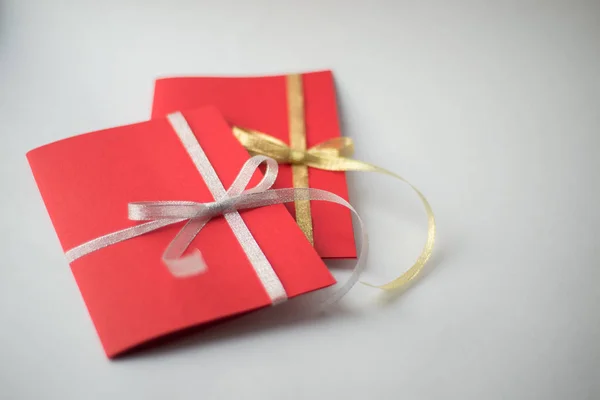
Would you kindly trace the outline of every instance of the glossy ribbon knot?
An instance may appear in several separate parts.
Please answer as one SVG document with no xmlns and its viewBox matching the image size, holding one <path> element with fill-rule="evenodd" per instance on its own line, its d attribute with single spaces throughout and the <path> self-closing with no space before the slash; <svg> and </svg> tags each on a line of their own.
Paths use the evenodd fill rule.
<svg viewBox="0 0 600 400">
<path fill-rule="evenodd" d="M 288 144 L 279 139 L 261 132 L 233 126 L 233 133 L 240 143 L 252 154 L 266 155 L 274 159 L 279 163 L 286 164 L 300 164 L 310 167 L 333 171 L 345 171 L 349 162 L 357 161 L 348 158 L 354 153 L 354 145 L 352 139 L 347 137 L 341 137 L 327 140 L 305 150 L 292 149 Z"/>
</svg>

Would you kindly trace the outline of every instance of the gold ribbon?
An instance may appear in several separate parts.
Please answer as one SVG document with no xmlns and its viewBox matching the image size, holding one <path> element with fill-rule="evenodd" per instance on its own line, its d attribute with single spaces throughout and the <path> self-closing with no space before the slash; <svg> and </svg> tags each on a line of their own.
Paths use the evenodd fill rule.
<svg viewBox="0 0 600 400">
<path fill-rule="evenodd" d="M 253 155 L 259 154 L 274 158 L 278 163 L 289 164 L 296 166 L 311 167 L 331 171 L 353 171 L 376 172 L 388 175 L 400 180 L 409 185 L 419 197 L 425 208 L 428 220 L 428 231 L 426 243 L 417 260 L 408 270 L 399 277 L 383 285 L 367 285 L 386 290 L 392 290 L 405 286 L 419 274 L 431 255 L 434 243 L 436 228 L 434 215 L 429 203 L 423 194 L 414 186 L 400 176 L 390 171 L 368 163 L 348 158 L 354 151 L 352 139 L 345 137 L 340 137 L 324 141 L 306 150 L 300 150 L 293 148 L 277 138 L 257 131 L 233 127 L 233 133 L 243 146 Z"/>
<path fill-rule="evenodd" d="M 301 74 L 292 74 L 286 76 L 286 81 L 288 105 L 290 148 L 293 149 L 293 153 L 299 156 L 306 151 L 306 133 L 304 115 L 304 104 L 302 78 Z M 313 229 L 310 205 L 310 201 L 306 200 L 297 200 L 295 203 L 295 210 L 296 220 L 299 226 L 311 244 L 314 246 Z M 302 163 L 292 163 L 292 179 L 294 188 L 309 188 L 308 175 L 308 166 Z"/>
</svg>

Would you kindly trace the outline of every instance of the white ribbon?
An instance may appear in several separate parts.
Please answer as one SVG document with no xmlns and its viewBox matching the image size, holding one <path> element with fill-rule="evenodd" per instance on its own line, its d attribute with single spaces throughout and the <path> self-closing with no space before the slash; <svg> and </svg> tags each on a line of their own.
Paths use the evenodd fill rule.
<svg viewBox="0 0 600 400">
<path fill-rule="evenodd" d="M 240 243 L 247 257 L 273 304 L 277 304 L 287 299 L 286 292 L 271 265 L 248 229 L 238 211 L 240 210 L 303 200 L 316 200 L 336 203 L 348 208 L 356 215 L 360 225 L 361 243 L 356 264 L 350 277 L 343 285 L 336 285 L 333 289 L 327 290 L 327 296 L 323 303 L 329 304 L 338 300 L 351 289 L 363 271 L 368 242 L 361 218 L 353 207 L 342 198 L 330 192 L 310 188 L 269 190 L 275 181 L 278 171 L 277 161 L 265 156 L 254 156 L 245 163 L 230 188 L 225 190 L 215 171 L 182 114 L 178 112 L 168 115 L 169 121 L 216 201 L 208 203 L 185 201 L 134 202 L 128 204 L 129 220 L 150 221 L 102 236 L 80 245 L 66 252 L 67 260 L 71 262 L 85 255 L 116 243 L 133 238 L 176 223 L 188 221 L 164 251 L 162 259 L 169 270 L 175 277 L 184 277 L 198 274 L 206 270 L 206 265 L 199 250 L 195 249 L 190 255 L 182 255 L 200 231 L 213 217 L 223 215 Z M 267 170 L 259 184 L 252 188 L 246 189 L 255 171 L 262 163 L 266 163 Z"/>
</svg>

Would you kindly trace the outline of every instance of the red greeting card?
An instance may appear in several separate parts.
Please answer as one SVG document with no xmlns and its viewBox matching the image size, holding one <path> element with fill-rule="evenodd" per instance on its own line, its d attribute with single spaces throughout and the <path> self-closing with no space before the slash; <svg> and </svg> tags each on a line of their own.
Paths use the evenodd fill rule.
<svg viewBox="0 0 600 400">
<path fill-rule="evenodd" d="M 211 220 L 192 242 L 189 249 L 199 248 L 208 267 L 203 273 L 185 278 L 174 277 L 161 261 L 162 253 L 184 223 L 166 227 L 95 251 L 71 262 L 71 268 L 107 355 L 111 357 L 150 340 L 183 329 L 270 305 L 271 301 L 243 249 L 224 217 L 216 217 Z M 158 118 L 147 122 L 85 134 L 53 143 L 31 151 L 27 156 L 40 191 L 65 253 L 87 241 L 137 224 L 128 219 L 127 206 L 129 202 L 183 200 L 209 203 L 215 200 L 167 118 Z M 238 212 L 274 270 L 289 298 L 331 285 L 335 280 L 282 204 Z M 216 109 L 209 107 L 183 113 L 185 118 L 225 189 L 230 186 L 248 157 L 247 153 L 231 134 L 230 128 Z M 257 171 L 248 187 L 253 186 L 261 179 Z"/>
<path fill-rule="evenodd" d="M 220 110 L 230 125 L 261 131 L 290 144 L 290 100 L 288 75 L 263 77 L 209 77 L 167 78 L 156 80 L 152 116 L 158 117 L 177 110 L 194 108 L 202 105 L 213 104 Z M 306 146 L 308 148 L 329 139 L 340 137 L 334 82 L 331 71 L 318 72 L 301 74 L 301 95 L 303 106 Z M 310 202 L 310 210 L 315 248 L 323 258 L 352 258 L 357 257 L 350 212 L 346 209 L 322 202 Z M 308 185 L 313 188 L 328 190 L 347 200 L 348 194 L 345 173 L 308 168 Z M 281 165 L 275 188 L 293 187 L 292 169 L 290 165 Z M 287 204 L 288 210 L 295 216 L 295 204 Z"/>
</svg>

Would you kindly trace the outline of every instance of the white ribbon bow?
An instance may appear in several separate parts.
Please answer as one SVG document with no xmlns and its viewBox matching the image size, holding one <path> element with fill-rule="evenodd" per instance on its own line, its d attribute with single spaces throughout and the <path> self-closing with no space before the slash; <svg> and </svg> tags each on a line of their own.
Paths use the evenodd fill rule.
<svg viewBox="0 0 600 400">
<path fill-rule="evenodd" d="M 351 210 L 358 217 L 361 233 L 361 243 L 356 264 L 350 277 L 343 285 L 336 285 L 332 294 L 327 296 L 326 303 L 335 302 L 351 289 L 364 269 L 364 260 L 367 250 L 368 243 L 362 220 L 354 208 L 342 198 L 330 192 L 313 188 L 296 189 L 292 188 L 270 190 L 275 181 L 278 171 L 277 161 L 265 156 L 254 156 L 247 161 L 228 190 L 224 188 L 215 171 L 182 114 L 178 112 L 169 115 L 168 119 L 215 199 L 215 202 L 203 203 L 187 201 L 178 201 L 134 202 L 128 204 L 129 219 L 137 221 L 150 221 L 102 236 L 82 244 L 66 252 L 67 260 L 71 262 L 85 255 L 116 243 L 133 238 L 176 223 L 188 221 L 164 251 L 162 259 L 169 270 L 175 277 L 184 277 L 198 274 L 206 270 L 206 264 L 199 250 L 195 249 L 190 255 L 182 255 L 197 235 L 212 218 L 223 215 L 229 224 L 272 302 L 276 304 L 286 300 L 287 296 L 282 284 L 272 267 L 245 224 L 238 211 L 240 210 L 303 200 L 319 200 L 339 204 Z M 255 171 L 262 163 L 266 163 L 267 169 L 261 181 L 254 188 L 246 189 Z"/>
</svg>

